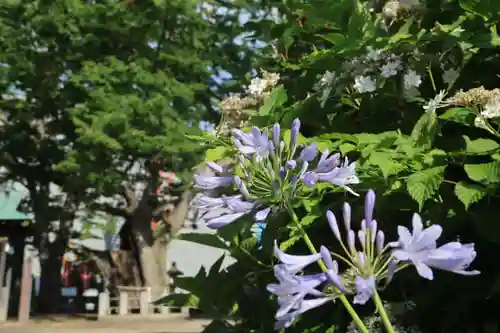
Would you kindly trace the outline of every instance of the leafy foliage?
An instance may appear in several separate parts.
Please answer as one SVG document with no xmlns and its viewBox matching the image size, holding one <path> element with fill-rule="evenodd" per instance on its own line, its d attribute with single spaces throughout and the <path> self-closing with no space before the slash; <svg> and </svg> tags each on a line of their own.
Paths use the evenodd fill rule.
<svg viewBox="0 0 500 333">
<path fill-rule="evenodd" d="M 494 314 L 470 309 L 498 307 L 498 268 L 490 258 L 499 251 L 499 230 L 494 209 L 498 203 L 500 125 L 498 105 L 493 115 L 485 115 L 486 103 L 477 103 L 481 95 L 467 92 L 484 85 L 484 91 L 491 91 L 499 85 L 493 74 L 500 72 L 496 6 L 492 1 L 446 0 L 435 4 L 423 0 L 410 10 L 404 10 L 389 18 L 382 10 L 385 1 L 377 2 L 371 11 L 367 1 L 342 0 L 331 2 L 312 2 L 292 1 L 274 4 L 285 19 L 261 30 L 263 40 L 272 41 L 268 58 L 261 61 L 263 69 L 281 73 L 282 81 L 249 123 L 263 127 L 278 122 L 287 128 L 295 117 L 299 117 L 303 125 L 304 142 L 317 142 L 321 150 L 338 151 L 357 162 L 357 171 L 361 182 L 356 191 L 375 188 L 378 194 L 377 221 L 388 229 L 411 219 L 410 212 L 419 210 L 428 222 L 446 225 L 445 238 L 457 233 L 462 241 L 475 242 L 478 252 L 477 267 L 482 273 L 480 277 L 469 280 L 446 278 L 436 287 L 423 287 L 409 275 L 400 285 L 388 287 L 384 296 L 395 304 L 413 303 L 397 319 L 404 328 L 411 326 L 426 332 L 461 330 L 478 322 L 494 320 Z M 239 270 L 241 284 L 249 283 L 260 296 L 246 300 L 246 306 L 253 305 L 260 316 L 260 322 L 252 322 L 254 316 L 242 310 L 243 304 L 239 303 L 236 312 L 229 308 L 224 312 L 242 320 L 233 326 L 244 331 L 266 332 L 274 318 L 258 310 L 273 306 L 263 288 L 275 279 L 267 271 L 257 269 L 247 256 L 232 265 L 227 270 Z M 326 209 L 338 210 L 342 202 L 333 198 L 328 192 L 319 187 L 314 194 L 315 201 L 304 197 L 297 206 L 309 234 L 320 244 L 334 243 L 334 238 L 328 231 L 323 216 Z M 264 235 L 262 249 L 249 251 L 253 259 L 267 266 L 273 265 L 271 244 L 276 238 L 282 247 L 301 254 L 306 252 L 299 233 L 278 215 L 273 217 Z M 306 314 L 286 332 L 306 332 L 334 330 L 345 331 L 347 320 L 343 313 L 328 309 L 326 314 L 319 311 Z M 396 56 L 400 61 L 397 73 L 383 76 L 386 63 L 371 59 L 378 54 L 369 51 L 380 50 L 380 54 Z M 374 88 L 364 93 L 359 78 L 364 75 L 376 81 Z M 237 240 L 228 237 L 232 248 L 237 248 L 245 234 L 230 226 Z M 230 148 L 218 148 L 224 155 L 211 154 L 207 160 L 217 156 L 231 156 Z M 419 76 L 410 88 L 410 71 Z M 313 328 L 320 321 L 324 326 Z"/>
</svg>

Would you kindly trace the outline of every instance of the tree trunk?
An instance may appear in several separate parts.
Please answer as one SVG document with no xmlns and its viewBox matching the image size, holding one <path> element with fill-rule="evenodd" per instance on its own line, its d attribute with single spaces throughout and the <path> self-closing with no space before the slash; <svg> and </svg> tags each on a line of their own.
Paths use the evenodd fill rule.
<svg viewBox="0 0 500 333">
<path fill-rule="evenodd" d="M 95 253 L 91 256 L 101 271 L 104 279 L 116 285 L 139 286 L 150 286 L 152 301 L 161 298 L 168 287 L 167 271 L 166 267 L 167 251 L 168 244 L 174 234 L 178 232 L 182 227 L 186 218 L 193 195 L 191 191 L 185 191 L 182 195 L 180 200 L 171 213 L 163 213 L 163 223 L 168 227 L 158 234 L 154 234 L 151 228 L 151 208 L 145 214 L 138 211 L 126 220 L 120 231 L 121 249 L 120 248 L 121 258 L 120 262 L 114 262 L 111 255 Z M 113 266 L 117 272 L 116 281 L 112 281 L 112 275 Z"/>
<path fill-rule="evenodd" d="M 46 248 L 41 252 L 43 257 L 40 261 L 41 268 L 40 287 L 40 292 L 38 296 L 38 312 L 46 314 L 52 314 L 60 312 L 61 290 L 61 276 L 62 258 L 64 254 L 66 246 L 65 240 L 58 237 L 55 242 L 46 244 Z"/>
</svg>

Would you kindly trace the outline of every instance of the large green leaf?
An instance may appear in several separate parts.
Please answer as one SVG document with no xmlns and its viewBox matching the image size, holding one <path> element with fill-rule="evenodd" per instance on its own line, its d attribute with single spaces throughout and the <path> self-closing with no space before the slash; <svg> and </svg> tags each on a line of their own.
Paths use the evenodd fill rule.
<svg viewBox="0 0 500 333">
<path fill-rule="evenodd" d="M 480 138 L 472 141 L 466 136 L 464 136 L 464 140 L 466 141 L 466 153 L 475 154 L 490 154 L 499 149 L 500 147 L 500 146 L 496 141 L 489 139 Z"/>
<path fill-rule="evenodd" d="M 487 189 L 481 185 L 475 184 L 471 184 L 463 181 L 456 184 L 455 189 L 455 193 L 459 199 L 464 205 L 467 210 L 470 206 L 470 205 L 479 201 L 487 194 Z"/>
<path fill-rule="evenodd" d="M 464 166 L 466 172 L 470 179 L 477 182 L 489 184 L 496 183 L 500 182 L 500 161 L 496 161 L 492 162 L 479 164 L 468 164 Z"/>
<path fill-rule="evenodd" d="M 430 198 L 436 193 L 440 186 L 443 180 L 445 167 L 441 166 L 442 167 L 437 167 L 426 169 L 420 172 L 410 175 L 407 180 L 407 188 L 408 192 L 413 199 L 418 202 L 420 211 L 422 209 L 424 202 Z"/>
<path fill-rule="evenodd" d="M 225 242 L 216 234 L 200 233 L 184 233 L 178 235 L 176 239 L 181 240 L 192 242 L 212 247 L 223 249 L 229 249 Z"/>
<path fill-rule="evenodd" d="M 381 171 L 384 178 L 385 179 L 392 175 L 396 174 L 401 171 L 405 169 L 404 165 L 393 160 L 394 153 L 389 152 L 373 152 L 369 157 L 369 163 L 378 167 Z"/>
<path fill-rule="evenodd" d="M 440 119 L 453 122 L 459 123 L 464 125 L 473 126 L 475 117 L 476 117 L 477 113 L 474 109 L 468 108 L 453 108 L 449 109 L 439 117 Z"/>
<path fill-rule="evenodd" d="M 438 129 L 438 125 L 437 116 L 435 111 L 429 111 L 424 113 L 417 122 L 412 131 L 411 136 L 417 146 L 425 148 L 431 148 L 435 137 L 437 133 Z"/>
<path fill-rule="evenodd" d="M 272 91 L 270 96 L 266 99 L 264 103 L 260 108 L 258 112 L 260 116 L 264 116 L 269 114 L 269 113 L 273 111 L 274 108 L 281 106 L 287 101 L 287 94 L 285 88 L 284 88 L 282 84 Z"/>
<path fill-rule="evenodd" d="M 219 146 L 219 147 L 208 149 L 205 154 L 205 160 L 208 161 L 216 161 L 220 160 L 225 157 L 229 150 L 228 148 L 223 146 Z"/>
</svg>

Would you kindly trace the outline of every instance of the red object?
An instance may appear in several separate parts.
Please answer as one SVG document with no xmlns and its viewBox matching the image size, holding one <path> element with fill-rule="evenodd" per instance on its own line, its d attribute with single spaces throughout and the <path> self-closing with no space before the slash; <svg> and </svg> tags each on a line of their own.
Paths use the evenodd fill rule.
<svg viewBox="0 0 500 333">
<path fill-rule="evenodd" d="M 65 262 L 62 274 L 62 280 L 64 287 L 68 287 L 70 285 L 70 281 L 71 271 L 72 266 L 71 262 Z"/>
<path fill-rule="evenodd" d="M 88 289 L 90 287 L 90 283 L 91 273 L 88 272 L 88 268 L 87 263 L 82 263 L 81 265 L 81 269 L 82 271 L 80 275 L 80 277 L 83 283 L 84 290 Z"/>
</svg>

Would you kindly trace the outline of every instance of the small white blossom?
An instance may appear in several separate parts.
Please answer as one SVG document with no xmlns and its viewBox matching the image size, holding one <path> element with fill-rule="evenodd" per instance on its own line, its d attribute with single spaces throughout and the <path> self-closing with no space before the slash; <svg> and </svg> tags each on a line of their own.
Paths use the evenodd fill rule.
<svg viewBox="0 0 500 333">
<path fill-rule="evenodd" d="M 408 70 L 404 75 L 404 88 L 408 90 L 412 88 L 416 88 L 419 87 L 422 81 L 421 76 L 417 74 L 414 70 Z"/>
<path fill-rule="evenodd" d="M 270 73 L 266 71 L 262 70 L 262 76 L 260 77 L 253 78 L 248 88 L 248 93 L 255 96 L 260 97 L 266 92 L 276 86 L 281 76 L 277 73 Z"/>
<path fill-rule="evenodd" d="M 458 71 L 452 68 L 449 69 L 444 71 L 443 74 L 443 80 L 446 84 L 450 85 L 454 82 L 455 82 L 459 75 Z"/>
<path fill-rule="evenodd" d="M 252 79 L 250 84 L 248 88 L 248 92 L 253 95 L 257 95 L 258 96 L 263 94 L 267 87 L 267 82 L 264 80 L 258 77 Z"/>
<path fill-rule="evenodd" d="M 393 19 L 397 17 L 401 9 L 401 5 L 399 1 L 393 0 L 387 2 L 384 6 L 382 10 L 382 13 L 385 17 Z"/>
<path fill-rule="evenodd" d="M 367 47 L 367 52 L 366 59 L 372 61 L 377 61 L 381 59 L 382 55 L 382 50 L 376 49 L 374 49 L 370 46 Z"/>
<path fill-rule="evenodd" d="M 323 87 L 332 85 L 336 77 L 335 74 L 335 72 L 326 71 L 323 75 L 320 81 L 320 86 L 322 86 Z"/>
<path fill-rule="evenodd" d="M 359 76 L 355 78 L 355 83 L 352 87 L 360 93 L 367 93 L 374 92 L 376 89 L 376 80 L 368 76 Z"/>
<path fill-rule="evenodd" d="M 481 114 L 484 118 L 488 119 L 500 117 L 500 96 L 489 101 L 485 106 Z"/>
<path fill-rule="evenodd" d="M 427 112 L 433 112 L 437 110 L 438 108 L 446 106 L 446 105 L 443 101 L 446 95 L 446 91 L 442 90 L 431 100 L 429 101 L 427 105 L 423 106 L 423 109 Z"/>
<path fill-rule="evenodd" d="M 382 66 L 381 71 L 381 75 L 386 78 L 388 78 L 394 76 L 398 74 L 398 70 L 401 64 L 401 61 L 399 60 L 396 60 L 388 62 L 386 64 Z"/>
<path fill-rule="evenodd" d="M 474 126 L 478 128 L 487 129 L 488 131 L 488 127 L 486 122 L 483 117 L 477 116 L 474 121 Z"/>
</svg>

